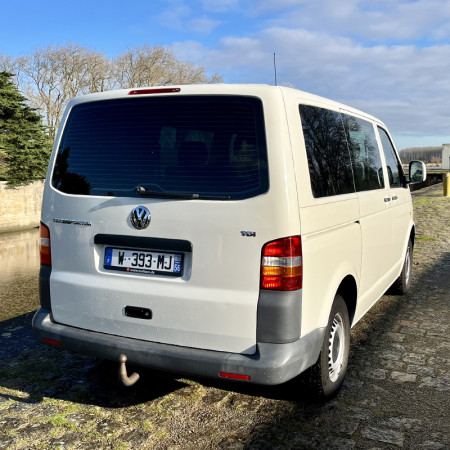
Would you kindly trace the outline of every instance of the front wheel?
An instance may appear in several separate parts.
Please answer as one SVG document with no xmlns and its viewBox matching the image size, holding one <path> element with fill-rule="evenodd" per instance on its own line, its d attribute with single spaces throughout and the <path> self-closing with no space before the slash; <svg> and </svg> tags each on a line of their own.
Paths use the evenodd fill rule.
<svg viewBox="0 0 450 450">
<path fill-rule="evenodd" d="M 345 300 L 337 293 L 330 315 L 329 322 L 326 329 L 324 340 L 319 358 L 315 365 L 310 368 L 308 376 L 310 386 L 313 390 L 314 394 L 319 398 L 330 398 L 337 394 L 342 385 L 347 368 L 350 342 L 350 325 L 348 311 Z"/>
<path fill-rule="evenodd" d="M 388 291 L 388 294 L 400 295 L 404 295 L 409 291 L 411 282 L 411 277 L 413 254 L 413 246 L 411 240 L 409 240 L 404 261 L 403 265 L 402 270 L 399 276 Z"/>
</svg>

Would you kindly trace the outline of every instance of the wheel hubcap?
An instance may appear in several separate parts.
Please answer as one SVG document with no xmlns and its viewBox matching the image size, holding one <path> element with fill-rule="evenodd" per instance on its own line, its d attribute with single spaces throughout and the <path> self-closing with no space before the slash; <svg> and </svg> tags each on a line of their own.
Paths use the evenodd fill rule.
<svg viewBox="0 0 450 450">
<path fill-rule="evenodd" d="M 405 283 L 406 285 L 410 282 L 409 281 L 411 270 L 411 258 L 410 251 L 409 247 L 408 247 L 405 259 Z"/>
<path fill-rule="evenodd" d="M 344 360 L 345 339 L 344 326 L 342 316 L 338 313 L 334 318 L 331 329 L 328 351 L 328 366 L 330 381 L 335 382 L 338 378 L 343 366 Z"/>
</svg>

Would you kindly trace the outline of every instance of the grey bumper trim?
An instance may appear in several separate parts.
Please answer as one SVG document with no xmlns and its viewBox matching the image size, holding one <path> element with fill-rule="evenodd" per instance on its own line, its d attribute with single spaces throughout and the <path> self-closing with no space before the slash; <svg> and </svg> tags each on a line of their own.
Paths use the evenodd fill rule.
<svg viewBox="0 0 450 450">
<path fill-rule="evenodd" d="M 40 308 L 33 318 L 33 326 L 34 334 L 37 340 L 43 342 L 44 338 L 61 342 L 63 348 L 79 353 L 119 362 L 120 353 L 126 354 L 129 363 L 160 370 L 212 378 L 220 378 L 219 372 L 249 375 L 251 383 L 271 385 L 281 384 L 294 377 L 312 365 L 317 361 L 323 341 L 325 329 L 317 329 L 306 336 L 294 342 L 281 344 L 258 343 L 256 354 L 248 355 L 197 349 L 138 340 L 90 331 L 59 324 L 53 321 L 49 310 Z"/>
<path fill-rule="evenodd" d="M 297 341 L 301 334 L 301 318 L 302 296 L 302 290 L 288 291 L 277 291 L 261 290 L 259 296 L 257 314 L 257 341 L 263 343 L 287 343 Z"/>
<path fill-rule="evenodd" d="M 41 265 L 39 275 L 39 295 L 41 307 L 51 310 L 50 282 L 50 278 L 52 269 L 51 266 Z"/>
</svg>

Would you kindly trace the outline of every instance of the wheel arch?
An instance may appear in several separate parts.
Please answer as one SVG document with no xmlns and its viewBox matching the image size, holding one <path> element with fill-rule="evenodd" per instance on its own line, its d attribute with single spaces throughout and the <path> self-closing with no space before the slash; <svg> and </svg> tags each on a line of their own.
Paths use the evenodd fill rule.
<svg viewBox="0 0 450 450">
<path fill-rule="evenodd" d="M 350 326 L 352 326 L 355 314 L 357 302 L 357 286 L 356 281 L 352 275 L 348 275 L 341 282 L 337 291 L 337 294 L 341 295 L 344 300 L 346 304 L 349 316 Z"/>
<path fill-rule="evenodd" d="M 410 239 L 412 244 L 413 249 L 414 248 L 415 242 L 415 226 L 413 225 L 411 229 L 410 235 Z"/>
</svg>

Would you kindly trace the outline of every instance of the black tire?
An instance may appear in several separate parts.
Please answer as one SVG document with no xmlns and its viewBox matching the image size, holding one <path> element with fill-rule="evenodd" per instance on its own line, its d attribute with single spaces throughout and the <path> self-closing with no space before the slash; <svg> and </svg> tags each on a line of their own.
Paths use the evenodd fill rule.
<svg viewBox="0 0 450 450">
<path fill-rule="evenodd" d="M 404 295 L 409 291 L 411 282 L 411 277 L 413 257 L 413 248 L 411 240 L 409 240 L 401 273 L 394 283 L 392 285 L 388 291 L 388 294 L 399 295 Z"/>
<path fill-rule="evenodd" d="M 328 399 L 336 395 L 339 391 L 343 382 L 347 368 L 350 342 L 350 324 L 348 310 L 344 299 L 338 293 L 335 298 L 326 330 L 324 340 L 319 358 L 315 365 L 310 368 L 307 375 L 308 383 L 314 397 L 320 399 Z"/>
</svg>

